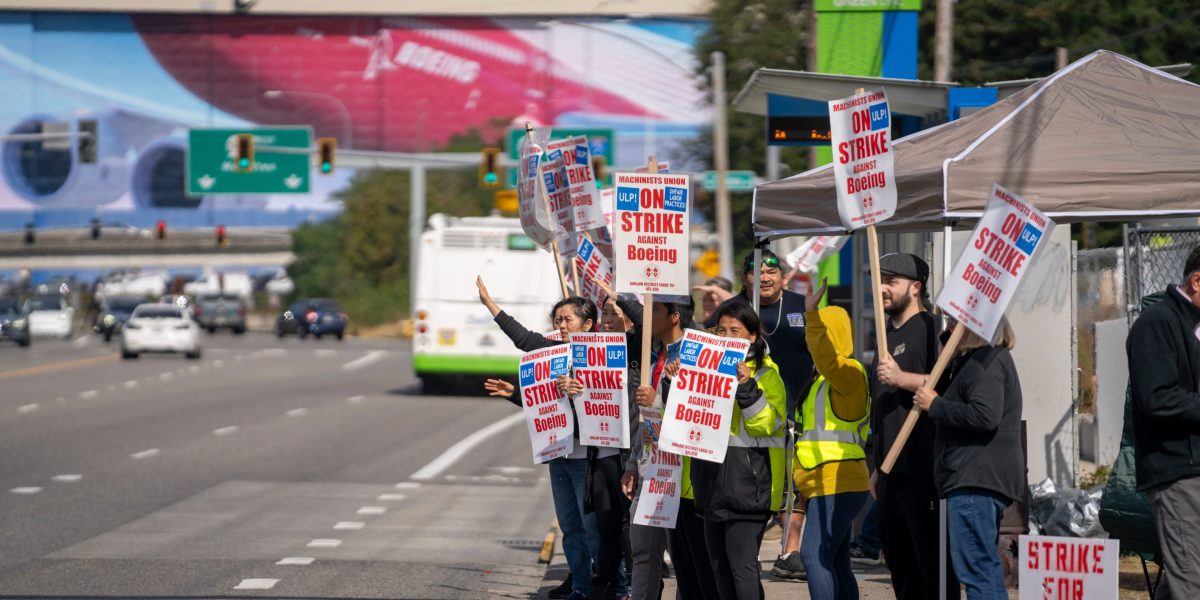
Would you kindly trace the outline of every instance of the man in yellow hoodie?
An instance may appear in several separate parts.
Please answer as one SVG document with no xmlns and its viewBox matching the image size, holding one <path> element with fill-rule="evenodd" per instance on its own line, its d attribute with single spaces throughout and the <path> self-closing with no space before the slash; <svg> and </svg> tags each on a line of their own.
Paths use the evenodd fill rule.
<svg viewBox="0 0 1200 600">
<path fill-rule="evenodd" d="M 794 475 L 798 496 L 807 503 L 806 524 L 799 554 L 806 570 L 810 597 L 842 600 L 858 598 L 858 586 L 851 569 L 850 550 L 852 523 L 868 499 L 869 479 L 863 446 L 869 432 L 870 397 L 867 374 L 863 365 L 853 358 L 853 339 L 849 315 L 840 307 L 817 308 L 828 286 L 823 280 L 820 288 L 806 299 L 806 340 L 814 361 L 816 377 L 799 409 Z"/>
</svg>

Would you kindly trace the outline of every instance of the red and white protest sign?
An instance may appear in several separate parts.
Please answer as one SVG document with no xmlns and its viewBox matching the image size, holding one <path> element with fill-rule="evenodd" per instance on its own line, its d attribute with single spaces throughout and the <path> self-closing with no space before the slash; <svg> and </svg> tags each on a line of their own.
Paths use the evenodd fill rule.
<svg viewBox="0 0 1200 600">
<path fill-rule="evenodd" d="M 577 294 L 593 302 L 599 307 L 603 307 L 607 300 L 607 295 L 598 283 L 602 283 L 610 289 L 613 284 L 613 271 L 611 262 L 588 238 L 580 236 L 575 260 L 576 266 L 582 280 Z"/>
<path fill-rule="evenodd" d="M 690 329 L 685 332 L 679 357 L 680 365 L 669 392 L 659 444 L 661 450 L 714 462 L 723 462 L 728 448 L 735 392 L 737 387 L 737 365 L 745 360 L 749 345 L 746 339 L 722 337 Z"/>
<path fill-rule="evenodd" d="M 682 456 L 660 451 L 657 444 L 646 445 L 642 461 L 639 466 L 642 477 L 633 523 L 637 525 L 673 529 L 676 524 L 681 494 L 682 466 Z M 662 410 L 641 408 L 642 426 L 650 429 L 652 438 L 659 439 L 662 423 Z"/>
<path fill-rule="evenodd" d="M 565 165 L 562 153 L 558 151 L 552 159 L 548 154 L 546 161 L 541 164 L 541 173 L 555 236 L 559 243 L 559 251 L 562 258 L 572 258 L 576 250 L 576 237 L 573 216 L 573 207 L 571 201 L 570 188 L 567 182 Z"/>
<path fill-rule="evenodd" d="M 839 215 L 844 226 L 851 230 L 863 228 L 886 220 L 894 214 L 897 201 L 897 190 L 894 177 L 894 158 L 891 149 L 891 119 L 886 93 L 881 89 L 866 92 L 845 98 L 829 101 L 830 121 L 834 159 L 833 165 L 837 191 Z"/>
<path fill-rule="evenodd" d="M 570 454 L 573 450 L 574 417 L 570 403 L 566 395 L 559 391 L 556 378 L 569 372 L 570 346 L 565 343 L 527 353 L 522 357 L 519 367 L 520 397 L 527 423 L 535 463 L 543 463 Z"/>
<path fill-rule="evenodd" d="M 689 252 L 691 195 L 689 175 L 617 173 L 615 179 L 614 246 L 616 291 L 621 292 L 690 295 L 690 265 Z"/>
<path fill-rule="evenodd" d="M 984 339 L 991 341 L 1007 307 L 1016 293 L 1036 253 L 1051 236 L 1055 223 L 1020 196 L 994 184 L 984 213 L 937 299 L 937 304 L 950 316 Z"/>
<path fill-rule="evenodd" d="M 572 333 L 571 338 L 571 347 L 574 377 L 582 383 L 584 391 L 574 399 L 575 411 L 578 420 L 580 444 L 589 446 L 629 448 L 629 400 L 627 388 L 627 366 L 628 362 L 625 333 Z"/>
<path fill-rule="evenodd" d="M 819 263 L 826 258 L 838 252 L 845 243 L 847 236 L 815 236 L 810 238 L 794 250 L 786 255 L 785 259 L 792 268 L 803 273 L 814 273 L 818 271 Z"/>
<path fill-rule="evenodd" d="M 518 175 L 518 214 L 523 230 L 528 237 L 545 250 L 550 251 L 550 245 L 554 237 L 554 227 L 542 198 L 539 178 L 541 161 L 542 149 L 546 134 L 546 130 L 532 130 L 519 139 L 518 148 L 519 152 Z"/>
<path fill-rule="evenodd" d="M 1119 540 L 1021 535 L 1019 539 L 1019 587 L 1021 600 L 1113 600 L 1117 599 L 1119 565 Z"/>
<path fill-rule="evenodd" d="M 573 210 L 574 231 L 587 231 L 604 225 L 604 215 L 597 186 L 592 172 L 588 142 L 586 136 L 575 137 L 552 141 L 547 145 L 547 156 L 549 161 L 553 162 L 561 155 Z"/>
</svg>

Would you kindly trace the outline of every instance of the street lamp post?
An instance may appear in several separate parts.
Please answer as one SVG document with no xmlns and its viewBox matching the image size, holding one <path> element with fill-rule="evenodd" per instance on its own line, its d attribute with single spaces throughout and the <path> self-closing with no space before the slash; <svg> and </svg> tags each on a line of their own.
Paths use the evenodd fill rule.
<svg viewBox="0 0 1200 600">
<path fill-rule="evenodd" d="M 336 105 L 339 110 L 343 124 L 345 142 L 346 148 L 353 148 L 352 129 L 350 112 L 344 103 L 339 99 L 333 95 L 316 92 L 308 92 L 272 89 L 264 92 L 262 97 L 270 99 L 279 99 L 286 96 L 309 97 L 313 97 L 330 100 Z"/>
</svg>

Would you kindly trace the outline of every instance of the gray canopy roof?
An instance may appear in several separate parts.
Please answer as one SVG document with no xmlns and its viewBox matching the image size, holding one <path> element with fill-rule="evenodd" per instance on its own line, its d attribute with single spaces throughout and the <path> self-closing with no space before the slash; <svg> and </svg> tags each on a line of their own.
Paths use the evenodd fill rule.
<svg viewBox="0 0 1200 600">
<path fill-rule="evenodd" d="M 1175 216 L 1200 214 L 1200 86 L 1109 51 L 1097 51 L 1018 93 L 962 119 L 894 141 L 896 183 L 899 195 L 896 214 L 879 229 L 929 229 L 949 222 L 978 219 L 984 208 L 993 182 L 1019 193 L 1058 222 L 1093 220 L 1131 220 L 1147 216 Z M 766 237 L 845 231 L 838 216 L 832 164 L 782 180 L 763 184 L 755 188 L 753 219 L 757 236 Z"/>
</svg>

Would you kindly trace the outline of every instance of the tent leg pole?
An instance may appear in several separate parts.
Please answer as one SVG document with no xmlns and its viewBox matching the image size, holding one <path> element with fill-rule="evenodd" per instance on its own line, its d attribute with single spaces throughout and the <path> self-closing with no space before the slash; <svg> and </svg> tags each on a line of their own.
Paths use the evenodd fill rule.
<svg viewBox="0 0 1200 600">
<path fill-rule="evenodd" d="M 947 595 L 946 581 L 947 573 L 948 512 L 946 499 L 942 498 L 939 503 L 939 600 L 947 600 Z M 951 267 L 951 248 L 952 226 L 947 222 L 943 227 L 942 287 L 944 287 L 950 275 Z"/>
</svg>

